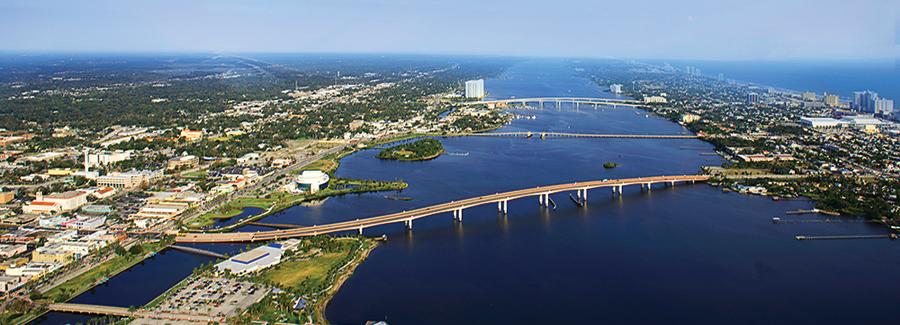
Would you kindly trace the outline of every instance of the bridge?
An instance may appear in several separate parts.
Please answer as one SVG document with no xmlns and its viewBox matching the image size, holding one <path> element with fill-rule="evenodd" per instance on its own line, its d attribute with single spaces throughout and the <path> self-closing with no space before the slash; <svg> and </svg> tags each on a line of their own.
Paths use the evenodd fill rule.
<svg viewBox="0 0 900 325">
<path fill-rule="evenodd" d="M 452 212 L 454 220 L 462 222 L 464 209 L 480 205 L 496 203 L 500 213 L 508 213 L 508 201 L 521 198 L 537 196 L 539 205 L 546 206 L 550 204 L 550 194 L 568 191 L 575 191 L 580 202 L 587 202 L 588 190 L 599 188 L 611 188 L 613 195 L 621 195 L 624 186 L 638 185 L 650 191 L 653 184 L 663 183 L 673 185 L 677 183 L 705 181 L 710 177 L 706 175 L 678 175 L 676 176 L 666 176 L 644 177 L 569 183 L 536 187 L 499 193 L 443 203 L 417 209 L 362 219 L 332 223 L 324 225 L 304 226 L 291 229 L 256 232 L 213 233 L 184 233 L 175 238 L 176 243 L 221 243 L 266 241 L 351 231 L 358 231 L 361 235 L 366 228 L 402 222 L 410 230 L 414 220 L 442 213 Z"/>
<path fill-rule="evenodd" d="M 601 134 L 579 133 L 547 132 L 538 132 L 525 131 L 521 132 L 497 132 L 481 133 L 461 134 L 457 136 L 501 137 L 519 137 L 530 138 L 537 135 L 542 139 L 549 138 L 594 138 L 617 139 L 696 139 L 701 137 L 696 135 L 671 135 L 635 134 Z"/>
<path fill-rule="evenodd" d="M 175 245 L 170 245 L 167 247 L 172 249 L 200 255 L 208 256 L 221 259 L 227 259 L 228 257 L 222 254 L 221 254 L 207 250 L 200 249 L 192 247 L 181 246 Z"/>
<path fill-rule="evenodd" d="M 140 309 L 132 311 L 129 308 L 121 307 L 70 303 L 55 303 L 48 305 L 48 311 L 58 312 L 75 313 L 93 315 L 105 315 L 135 318 L 146 318 L 163 320 L 193 322 L 198 323 L 220 323 L 224 321 L 224 318 L 218 318 L 205 315 L 193 314 L 187 314 L 140 310 Z"/>
<path fill-rule="evenodd" d="M 615 107 L 619 106 L 636 107 L 643 105 L 641 101 L 634 100 L 601 98 L 579 97 L 532 97 L 528 98 L 512 98 L 506 99 L 484 100 L 468 102 L 462 103 L 465 105 L 486 105 L 491 106 L 517 104 L 527 107 L 529 103 L 536 103 L 540 108 L 544 108 L 545 103 L 551 103 L 560 108 L 563 103 L 570 103 L 577 108 L 581 105 L 585 105 L 593 107 L 602 106 L 611 106 Z"/>
</svg>

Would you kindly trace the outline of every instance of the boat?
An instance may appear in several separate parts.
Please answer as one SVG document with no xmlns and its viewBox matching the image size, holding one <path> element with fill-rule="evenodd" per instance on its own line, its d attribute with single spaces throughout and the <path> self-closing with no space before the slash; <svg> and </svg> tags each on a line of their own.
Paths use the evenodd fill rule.
<svg viewBox="0 0 900 325">
<path fill-rule="evenodd" d="M 448 152 L 447 155 L 454 156 L 468 156 L 469 154 L 469 152 L 454 153 Z"/>
</svg>

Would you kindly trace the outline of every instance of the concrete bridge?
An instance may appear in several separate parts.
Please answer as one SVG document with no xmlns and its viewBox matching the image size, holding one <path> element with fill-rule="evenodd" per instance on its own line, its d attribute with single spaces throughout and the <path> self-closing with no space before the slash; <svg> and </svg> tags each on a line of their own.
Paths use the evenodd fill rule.
<svg viewBox="0 0 900 325">
<path fill-rule="evenodd" d="M 542 139 L 549 138 L 594 138 L 617 139 L 695 139 L 700 137 L 696 135 L 664 135 L 642 134 L 601 134 L 579 133 L 547 132 L 537 132 L 526 131 L 522 132 L 494 132 L 482 133 L 462 134 L 458 136 L 500 137 L 519 137 L 530 138 L 537 135 Z"/>
<path fill-rule="evenodd" d="M 636 107 L 640 106 L 644 103 L 636 100 L 618 99 L 579 97 L 531 97 L 527 98 L 512 98 L 506 99 L 484 100 L 468 102 L 462 103 L 465 105 L 480 105 L 482 104 L 490 106 L 518 104 L 523 106 L 527 106 L 532 103 L 543 109 L 548 102 L 558 107 L 565 103 L 570 103 L 577 108 L 582 105 L 593 107 L 602 106 L 611 106 L 615 107 L 619 106 Z"/>
<path fill-rule="evenodd" d="M 140 309 L 132 311 L 127 308 L 121 307 L 71 303 L 55 303 L 48 305 L 48 311 L 61 312 L 95 315 L 106 315 L 135 318 L 146 318 L 162 320 L 187 322 L 198 323 L 219 323 L 224 321 L 225 319 L 221 317 L 213 317 L 205 315 L 172 313 L 142 310 Z"/>
<path fill-rule="evenodd" d="M 451 212 L 455 220 L 461 222 L 463 218 L 463 211 L 468 208 L 481 205 L 496 203 L 500 213 L 508 213 L 508 201 L 528 197 L 538 196 L 538 203 L 542 206 L 548 206 L 551 194 L 568 191 L 576 191 L 578 200 L 587 202 L 588 190 L 599 188 L 611 188 L 613 195 L 621 194 L 624 186 L 638 185 L 649 190 L 656 184 L 661 183 L 673 185 L 677 183 L 705 181 L 710 177 L 705 175 L 678 175 L 676 176 L 657 176 L 581 182 L 544 186 L 487 195 L 439 204 L 417 209 L 362 219 L 332 223 L 324 225 L 304 226 L 292 229 L 256 232 L 232 233 L 187 233 L 177 236 L 175 241 L 179 243 L 217 243 L 266 241 L 350 231 L 358 231 L 361 235 L 366 228 L 402 222 L 410 230 L 414 220 L 438 214 Z"/>
</svg>

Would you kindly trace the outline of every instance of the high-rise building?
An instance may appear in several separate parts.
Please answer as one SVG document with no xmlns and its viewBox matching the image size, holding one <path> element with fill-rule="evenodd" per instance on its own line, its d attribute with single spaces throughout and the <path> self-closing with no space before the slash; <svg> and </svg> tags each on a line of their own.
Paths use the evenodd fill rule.
<svg viewBox="0 0 900 325">
<path fill-rule="evenodd" d="M 853 109 L 861 112 L 874 113 L 875 111 L 875 101 L 879 98 L 877 93 L 869 90 L 861 91 L 854 92 Z"/>
<path fill-rule="evenodd" d="M 466 91 L 466 98 L 484 98 L 484 79 L 479 79 L 475 80 L 466 81 L 465 85 Z"/>
<path fill-rule="evenodd" d="M 816 99 L 816 94 L 813 92 L 803 92 L 801 96 L 804 101 L 815 101 Z"/>
<path fill-rule="evenodd" d="M 759 103 L 759 94 L 755 92 L 750 92 L 749 94 L 748 92 L 747 102 L 748 104 L 753 105 Z"/>
<path fill-rule="evenodd" d="M 885 99 L 876 99 L 874 105 L 874 113 L 884 115 L 891 115 L 894 109 L 893 100 L 889 99 Z"/>
<path fill-rule="evenodd" d="M 623 85 L 619 84 L 614 84 L 610 85 L 610 92 L 614 94 L 621 94 L 622 92 Z"/>
<path fill-rule="evenodd" d="M 836 107 L 840 105 L 839 97 L 837 95 L 829 94 L 826 93 L 824 96 L 824 103 L 829 106 L 834 107 Z"/>
</svg>

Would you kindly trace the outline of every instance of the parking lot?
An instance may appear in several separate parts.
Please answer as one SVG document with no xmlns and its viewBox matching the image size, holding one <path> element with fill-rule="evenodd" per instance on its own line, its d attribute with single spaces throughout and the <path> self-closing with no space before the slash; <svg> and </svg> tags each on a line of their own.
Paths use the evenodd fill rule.
<svg viewBox="0 0 900 325">
<path fill-rule="evenodd" d="M 155 309 L 160 312 L 230 317 L 237 311 L 248 307 L 261 299 L 270 292 L 270 289 L 250 282 L 221 278 L 198 277 L 191 280 L 184 286 L 178 289 Z"/>
</svg>

